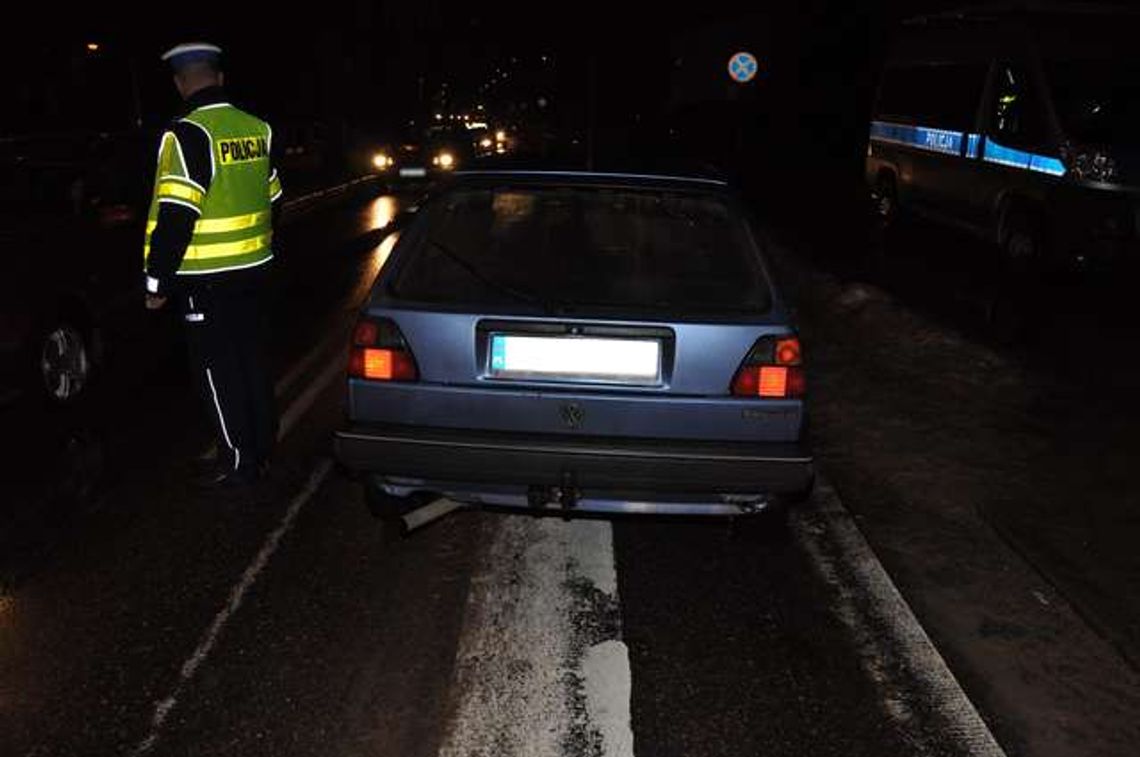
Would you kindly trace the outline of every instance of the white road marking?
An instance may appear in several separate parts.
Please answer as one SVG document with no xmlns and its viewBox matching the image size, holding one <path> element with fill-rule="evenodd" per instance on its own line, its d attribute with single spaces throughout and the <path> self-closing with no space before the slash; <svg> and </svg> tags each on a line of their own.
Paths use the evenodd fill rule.
<svg viewBox="0 0 1140 757">
<path fill-rule="evenodd" d="M 631 673 L 626 645 L 621 641 L 611 525 L 603 521 L 575 521 L 509 516 L 503 517 L 473 579 L 457 657 L 455 690 L 458 701 L 439 753 L 441 757 L 494 756 L 556 757 L 600 754 L 609 757 L 633 757 L 633 736 L 630 723 Z"/>
<path fill-rule="evenodd" d="M 834 612 L 852 633 L 865 671 L 880 688 L 886 712 L 903 726 L 913 725 L 916 715 L 911 703 L 919 703 L 923 716 L 935 718 L 934 731 L 916 734 L 917 740 L 950 741 L 972 757 L 1005 757 L 1005 753 L 975 708 L 833 490 L 821 482 L 811 504 L 799 510 L 794 521 L 796 540 L 812 560 L 819 575 L 836 593 Z M 939 753 L 935 743 L 911 745 L 925 752 Z"/>
<path fill-rule="evenodd" d="M 284 536 L 289 531 L 302 507 L 312 498 L 332 469 L 332 460 L 325 459 L 317 465 L 304 488 L 292 500 L 282 520 L 274 531 L 270 533 L 255 557 L 230 592 L 227 601 L 216 615 L 193 652 L 181 667 L 178 681 L 169 695 L 155 703 L 150 732 L 131 752 L 132 757 L 140 757 L 149 753 L 158 741 L 167 718 L 176 706 L 180 695 L 213 650 L 220 635 L 231 618 L 240 608 L 245 595 L 259 577 Z"/>
<path fill-rule="evenodd" d="M 600 733 L 603 745 L 602 754 L 607 755 L 632 757 L 634 753 L 631 725 L 631 701 L 632 691 L 631 670 L 628 649 L 622 641 L 612 640 L 589 647 L 580 665 L 586 704 L 587 719 Z"/>
</svg>

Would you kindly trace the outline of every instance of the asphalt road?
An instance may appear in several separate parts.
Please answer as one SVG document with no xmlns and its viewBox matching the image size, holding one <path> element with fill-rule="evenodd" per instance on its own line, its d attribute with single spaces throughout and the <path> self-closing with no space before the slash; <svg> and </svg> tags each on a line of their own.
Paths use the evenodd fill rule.
<svg viewBox="0 0 1140 757">
<path fill-rule="evenodd" d="M 330 433 L 342 420 L 343 342 L 357 305 L 383 261 L 382 228 L 404 199 L 384 195 L 309 212 L 287 226 L 280 238 L 272 347 L 287 430 L 272 477 L 247 493 L 201 494 L 189 487 L 188 460 L 208 443 L 178 360 L 120 362 L 116 382 L 86 419 L 108 473 L 93 504 L 35 519 L 7 558 L 9 579 L 0 589 L 0 755 L 644 755 L 787 755 L 990 754 L 947 725 L 941 702 L 927 701 L 892 633 L 862 626 L 853 608 L 877 606 L 871 590 L 820 557 L 833 511 L 809 506 L 787 536 L 759 534 L 720 523 L 536 519 L 477 512 L 458 512 L 404 539 L 391 538 L 366 513 L 358 486 L 329 463 Z"/>
</svg>

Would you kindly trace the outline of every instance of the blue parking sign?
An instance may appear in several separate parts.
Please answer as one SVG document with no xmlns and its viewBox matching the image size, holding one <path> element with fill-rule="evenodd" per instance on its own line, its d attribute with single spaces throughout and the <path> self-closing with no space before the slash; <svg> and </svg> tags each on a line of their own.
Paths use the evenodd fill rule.
<svg viewBox="0 0 1140 757">
<path fill-rule="evenodd" d="M 758 74 L 758 62 L 755 56 L 748 52 L 743 51 L 735 53 L 729 60 L 728 65 L 728 71 L 731 78 L 738 83 L 746 83 L 752 80 Z"/>
</svg>

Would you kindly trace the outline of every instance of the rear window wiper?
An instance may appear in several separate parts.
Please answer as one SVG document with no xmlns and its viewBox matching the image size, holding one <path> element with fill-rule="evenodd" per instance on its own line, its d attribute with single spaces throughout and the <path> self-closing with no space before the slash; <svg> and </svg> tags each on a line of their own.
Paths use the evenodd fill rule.
<svg viewBox="0 0 1140 757">
<path fill-rule="evenodd" d="M 495 280 L 483 274 L 468 260 L 434 238 L 427 238 L 427 244 L 435 248 L 477 280 L 488 287 L 522 302 L 538 306 L 548 312 L 554 312 L 553 304 L 538 295 Z"/>
</svg>

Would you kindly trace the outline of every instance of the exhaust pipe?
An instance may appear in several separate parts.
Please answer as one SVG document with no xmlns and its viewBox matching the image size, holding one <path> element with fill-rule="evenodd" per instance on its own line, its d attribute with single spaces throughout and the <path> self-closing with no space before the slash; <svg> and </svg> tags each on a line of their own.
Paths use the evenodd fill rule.
<svg viewBox="0 0 1140 757">
<path fill-rule="evenodd" d="M 442 518 L 451 513 L 467 507 L 463 504 L 446 498 L 439 498 L 406 513 L 401 518 L 405 533 L 410 533 Z"/>
</svg>

